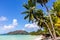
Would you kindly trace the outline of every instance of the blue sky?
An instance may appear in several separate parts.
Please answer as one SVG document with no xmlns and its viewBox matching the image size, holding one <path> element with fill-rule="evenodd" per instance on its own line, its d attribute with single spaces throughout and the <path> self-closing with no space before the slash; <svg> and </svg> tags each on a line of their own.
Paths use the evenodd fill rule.
<svg viewBox="0 0 60 40">
<path fill-rule="evenodd" d="M 25 15 L 20 14 L 24 11 L 27 10 L 23 6 L 24 3 L 27 3 L 27 0 L 0 0 L 0 35 L 1 33 L 6 33 L 11 31 L 15 31 L 15 30 L 26 30 L 27 31 L 30 32 L 30 31 L 34 31 L 35 30 L 36 31 L 38 28 L 37 25 L 35 25 L 35 23 L 32 23 L 32 24 L 29 23 L 28 20 L 24 20 L 24 17 Z M 52 6 L 52 2 L 54 2 L 54 0 L 52 0 L 47 3 L 48 7 L 51 7 Z M 37 6 L 37 8 L 41 8 L 42 9 L 45 10 L 45 8 L 40 6 Z M 39 4 L 38 5 L 39 5 Z M 35 26 L 34 25 L 35 25 Z M 29 26 L 29 27 L 28 27 Z M 37 29 L 36 29 L 37 28 Z"/>
</svg>

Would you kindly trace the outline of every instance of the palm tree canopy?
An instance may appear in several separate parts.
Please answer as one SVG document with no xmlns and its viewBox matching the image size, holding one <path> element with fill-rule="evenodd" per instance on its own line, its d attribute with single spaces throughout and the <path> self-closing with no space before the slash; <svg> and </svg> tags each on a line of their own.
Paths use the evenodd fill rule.
<svg viewBox="0 0 60 40">
<path fill-rule="evenodd" d="M 54 7 L 54 11 L 58 12 L 56 14 L 59 18 L 60 16 L 60 0 L 56 0 L 58 1 L 54 2 L 53 9 Z"/>
<path fill-rule="evenodd" d="M 60 10 L 60 1 L 56 1 L 58 2 L 55 2 L 53 6 L 55 11 L 59 12 Z"/>
<path fill-rule="evenodd" d="M 37 3 L 40 3 L 42 7 L 44 3 L 45 5 L 49 0 L 37 0 Z"/>
<path fill-rule="evenodd" d="M 38 3 L 43 3 L 43 4 L 48 2 L 48 0 L 37 0 Z"/>
<path fill-rule="evenodd" d="M 36 0 L 28 0 L 28 3 L 30 7 L 32 7 L 36 6 Z"/>
</svg>

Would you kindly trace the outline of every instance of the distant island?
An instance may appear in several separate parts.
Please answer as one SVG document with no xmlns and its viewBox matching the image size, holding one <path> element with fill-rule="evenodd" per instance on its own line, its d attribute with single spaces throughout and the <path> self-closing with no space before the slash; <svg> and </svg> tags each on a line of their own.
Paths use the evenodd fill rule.
<svg viewBox="0 0 60 40">
<path fill-rule="evenodd" d="M 30 32 L 28 32 L 24 30 L 15 30 L 17 31 L 12 31 L 4 34 L 0 34 L 1 35 L 41 35 L 42 33 L 41 32 L 43 31 L 39 30 Z"/>
<path fill-rule="evenodd" d="M 30 34 L 26 31 L 22 30 L 18 30 L 14 31 L 4 34 L 2 35 L 26 35 Z"/>
</svg>

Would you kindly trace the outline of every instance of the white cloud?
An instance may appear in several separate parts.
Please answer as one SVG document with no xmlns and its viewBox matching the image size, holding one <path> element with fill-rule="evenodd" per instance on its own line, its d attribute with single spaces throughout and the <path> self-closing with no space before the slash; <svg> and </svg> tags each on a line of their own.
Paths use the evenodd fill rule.
<svg viewBox="0 0 60 40">
<path fill-rule="evenodd" d="M 3 30 L 9 30 L 14 28 L 18 25 L 17 20 L 18 19 L 13 19 L 13 22 L 12 23 L 8 25 L 4 25 L 3 28 Z"/>
<path fill-rule="evenodd" d="M 18 25 L 17 20 L 18 19 L 13 19 L 13 21 L 12 25 L 17 26 Z"/>
<path fill-rule="evenodd" d="M 6 17 L 2 16 L 0 16 L 0 21 L 6 21 L 8 19 Z"/>
<path fill-rule="evenodd" d="M 37 24 L 38 23 L 34 23 L 30 24 L 25 24 L 25 28 L 39 28 Z"/>
</svg>

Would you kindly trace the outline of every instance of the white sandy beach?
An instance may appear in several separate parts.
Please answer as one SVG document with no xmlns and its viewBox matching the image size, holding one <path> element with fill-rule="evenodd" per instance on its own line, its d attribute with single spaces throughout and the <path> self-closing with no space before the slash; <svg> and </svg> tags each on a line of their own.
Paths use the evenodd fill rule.
<svg viewBox="0 0 60 40">
<path fill-rule="evenodd" d="M 53 40 L 50 38 L 45 38 L 44 36 L 40 35 L 38 36 L 33 40 L 43 40 L 41 39 L 48 40 Z M 60 37 L 58 38 L 57 36 L 57 39 L 59 39 Z"/>
<path fill-rule="evenodd" d="M 40 40 L 44 38 L 42 35 L 40 35 L 38 36 L 33 40 Z"/>
<path fill-rule="evenodd" d="M 33 40 L 41 40 L 44 38 L 41 34 L 40 36 L 38 36 Z M 43 40 L 53 40 L 51 38 L 47 38 L 45 39 Z M 58 40 L 60 40 L 60 37 L 55 38 Z"/>
</svg>

